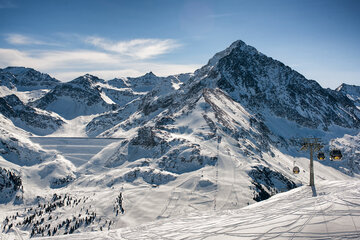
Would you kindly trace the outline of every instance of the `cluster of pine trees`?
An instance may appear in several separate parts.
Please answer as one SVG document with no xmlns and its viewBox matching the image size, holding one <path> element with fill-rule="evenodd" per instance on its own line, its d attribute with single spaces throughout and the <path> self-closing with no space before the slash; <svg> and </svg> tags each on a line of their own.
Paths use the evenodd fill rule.
<svg viewBox="0 0 360 240">
<path fill-rule="evenodd" d="M 20 214 L 18 212 L 13 216 L 7 216 L 3 222 L 3 232 L 7 232 L 15 226 L 20 228 L 23 230 L 31 230 L 30 237 L 43 236 L 52 236 L 58 234 L 72 234 L 77 229 L 83 226 L 84 227 L 94 223 L 96 216 L 96 212 L 83 207 L 79 210 L 84 214 L 79 213 L 75 216 L 61 220 L 60 220 L 56 210 L 67 211 L 66 208 L 73 208 L 80 204 L 84 204 L 88 199 L 88 197 L 83 197 L 79 199 L 76 198 L 67 194 L 63 196 L 55 193 L 49 202 L 43 203 L 38 203 L 37 207 L 25 208 L 24 212 Z"/>
<path fill-rule="evenodd" d="M 23 190 L 21 177 L 18 175 L 13 171 L 0 167 L 0 203 L 3 199 L 3 201 L 8 200 L 19 190 Z"/>
<path fill-rule="evenodd" d="M 120 214 L 118 213 L 124 214 L 125 211 L 123 207 L 123 197 L 122 192 L 120 192 L 116 199 L 114 207 L 114 211 L 117 217 Z"/>
<path fill-rule="evenodd" d="M 115 221 L 109 219 L 98 217 L 96 213 L 92 208 L 91 205 L 85 204 L 88 201 L 89 197 L 84 196 L 80 198 L 77 198 L 68 194 L 60 195 L 55 193 L 47 202 L 38 197 L 38 204 L 28 208 L 25 208 L 23 212 L 17 212 L 15 215 L 6 217 L 4 221 L 2 231 L 6 233 L 16 226 L 18 228 L 22 230 L 29 231 L 30 237 L 51 236 L 62 234 L 71 234 L 80 228 L 85 228 L 90 225 L 97 226 L 101 231 L 106 227 L 109 231 Z M 123 194 L 121 191 L 116 197 L 114 205 L 114 212 L 116 216 L 126 213 L 123 204 Z M 73 213 L 71 217 L 66 217 L 62 215 L 65 212 Z"/>
</svg>

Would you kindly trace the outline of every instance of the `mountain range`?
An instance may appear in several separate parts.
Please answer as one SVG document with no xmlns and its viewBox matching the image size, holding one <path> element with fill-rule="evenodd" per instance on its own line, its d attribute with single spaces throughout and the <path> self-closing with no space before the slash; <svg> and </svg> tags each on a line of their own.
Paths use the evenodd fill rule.
<svg viewBox="0 0 360 240">
<path fill-rule="evenodd" d="M 243 207 L 308 183 L 309 152 L 299 151 L 305 137 L 320 138 L 327 160 L 315 162 L 315 181 L 334 180 L 350 181 L 360 177 L 360 87 L 343 84 L 334 90 L 322 88 L 316 81 L 307 79 L 296 71 L 239 40 L 210 59 L 206 65 L 192 73 L 160 77 L 151 72 L 136 78 L 118 78 L 106 80 L 87 74 L 65 83 L 30 68 L 18 67 L 8 67 L 0 70 L 0 132 L 0 192 L 0 206 L 4 232 L 11 232 L 10 224 L 17 225 L 17 230 L 28 237 L 66 234 L 132 226 L 160 219 L 189 214 L 194 211 L 225 210 Z M 342 151 L 344 160 L 336 162 L 328 160 L 329 151 L 336 148 Z M 100 148 L 97 141 L 112 139 L 112 143 L 106 144 Z M 294 166 L 300 167 L 300 173 L 296 175 L 291 171 Z M 19 210 L 12 219 L 14 204 Z M 42 220 L 46 212 L 47 221 Z"/>
</svg>

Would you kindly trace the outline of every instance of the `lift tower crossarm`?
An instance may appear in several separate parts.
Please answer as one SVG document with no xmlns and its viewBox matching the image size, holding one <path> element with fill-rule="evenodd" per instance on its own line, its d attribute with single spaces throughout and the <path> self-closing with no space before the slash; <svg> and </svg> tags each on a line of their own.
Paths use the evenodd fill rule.
<svg viewBox="0 0 360 240">
<path fill-rule="evenodd" d="M 315 186 L 314 179 L 314 172 L 313 157 L 313 153 L 319 151 L 324 146 L 320 143 L 320 139 L 318 138 L 303 138 L 304 142 L 301 148 L 301 150 L 305 151 L 309 150 L 310 152 L 310 186 Z"/>
</svg>

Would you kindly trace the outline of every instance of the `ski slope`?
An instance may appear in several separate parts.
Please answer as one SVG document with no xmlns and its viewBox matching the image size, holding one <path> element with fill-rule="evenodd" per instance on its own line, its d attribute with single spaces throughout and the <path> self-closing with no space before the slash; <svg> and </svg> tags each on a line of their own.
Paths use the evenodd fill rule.
<svg viewBox="0 0 360 240">
<path fill-rule="evenodd" d="M 94 138 L 72 137 L 31 137 L 30 139 L 34 142 L 40 144 L 43 149 L 50 150 L 56 150 L 60 154 L 73 163 L 77 167 L 82 165 L 87 162 L 104 148 L 110 144 L 120 140 L 117 138 Z"/>
<path fill-rule="evenodd" d="M 233 239 L 360 239 L 360 181 L 356 180 L 349 181 L 327 181 L 319 182 L 313 190 L 310 186 L 305 186 L 274 196 L 267 200 L 237 210 L 217 211 L 210 209 L 206 212 L 195 212 L 184 217 L 163 219 L 136 227 L 86 233 L 71 234 L 71 239 L 147 239 Z M 69 235 L 54 237 L 58 239 L 69 239 Z"/>
</svg>

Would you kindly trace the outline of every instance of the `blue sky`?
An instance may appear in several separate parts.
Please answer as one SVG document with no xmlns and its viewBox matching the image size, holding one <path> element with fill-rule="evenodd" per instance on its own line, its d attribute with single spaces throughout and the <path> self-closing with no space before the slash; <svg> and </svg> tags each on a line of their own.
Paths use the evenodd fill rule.
<svg viewBox="0 0 360 240">
<path fill-rule="evenodd" d="M 161 76 L 184 72 L 191 72 L 202 66 L 217 52 L 223 50 L 236 40 L 240 39 L 253 46 L 261 52 L 282 62 L 303 74 L 307 78 L 316 80 L 324 87 L 335 88 L 343 82 L 360 86 L 360 1 L 354 0 L 189 0 L 134 0 L 130 1 L 108 0 L 0 0 L 0 69 L 10 65 L 30 67 L 49 74 L 65 82 L 86 73 L 90 73 L 106 79 L 129 76 L 138 76 L 150 71 Z"/>
</svg>

